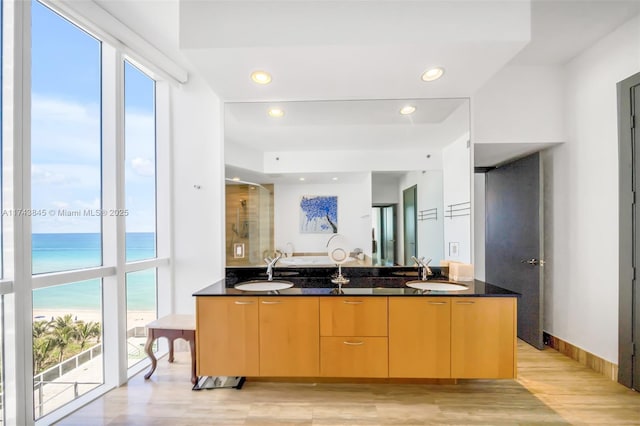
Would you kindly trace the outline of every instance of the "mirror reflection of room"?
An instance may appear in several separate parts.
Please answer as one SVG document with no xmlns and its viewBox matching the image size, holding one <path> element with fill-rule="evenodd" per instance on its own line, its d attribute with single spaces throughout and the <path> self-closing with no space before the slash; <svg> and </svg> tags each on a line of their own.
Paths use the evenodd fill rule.
<svg viewBox="0 0 640 426">
<path fill-rule="evenodd" d="M 326 266 L 332 264 L 326 255 L 326 246 L 331 234 L 337 232 L 348 238 L 352 260 L 344 266 L 377 266 L 414 265 L 413 256 L 431 259 L 431 266 L 446 265 L 449 261 L 469 263 L 471 258 L 470 235 L 470 185 L 471 181 L 468 99 L 415 99 L 410 100 L 282 102 L 277 105 L 285 114 L 277 119 L 269 116 L 270 103 L 227 103 L 225 107 L 226 219 L 226 266 L 263 265 L 266 257 L 282 252 L 278 266 Z M 416 107 L 412 115 L 398 113 L 406 103 Z"/>
</svg>

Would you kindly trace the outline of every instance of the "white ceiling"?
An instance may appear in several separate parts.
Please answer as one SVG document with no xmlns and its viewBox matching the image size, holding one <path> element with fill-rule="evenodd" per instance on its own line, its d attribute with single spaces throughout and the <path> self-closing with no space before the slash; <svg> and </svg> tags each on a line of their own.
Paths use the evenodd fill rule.
<svg viewBox="0 0 640 426">
<path fill-rule="evenodd" d="M 531 8 L 531 41 L 523 50 L 517 54 L 511 63 L 521 65 L 560 65 L 565 63 L 625 22 L 640 13 L 640 1 L 636 0 L 619 1 L 615 0 L 594 1 L 590 0 L 533 0 Z"/>
<path fill-rule="evenodd" d="M 102 7 L 153 45 L 194 73 L 200 74 L 223 101 L 268 101 L 429 98 L 468 98 L 491 77 L 507 64 L 528 65 L 561 65 L 640 12 L 640 0 L 516 0 L 320 1 L 117 0 L 95 0 Z M 484 156 L 502 162 L 504 155 L 516 155 L 510 147 L 484 147 L 476 158 Z M 418 78 L 427 67 L 441 65 L 446 71 L 443 79 L 430 83 L 423 82 Z M 273 80 L 269 85 L 259 86 L 250 81 L 249 74 L 258 68 L 272 72 Z M 287 107 L 287 123 L 280 127 L 292 126 L 296 113 Z M 303 120 L 319 120 L 320 114 L 314 114 Z M 351 148 L 359 149 L 358 142 L 351 139 Z M 278 133 L 272 128 L 264 127 L 263 131 Z M 335 144 L 345 146 L 347 142 L 336 140 Z M 344 120 L 358 118 L 341 115 Z M 412 127 L 428 127 L 428 124 L 420 124 Z M 377 115 L 378 122 L 387 120 Z"/>
<path fill-rule="evenodd" d="M 410 99 L 403 100 L 328 101 L 301 102 L 227 103 L 225 107 L 225 143 L 235 143 L 259 152 L 306 151 L 328 150 L 333 151 L 364 151 L 396 149 L 417 150 L 427 147 L 437 154 L 441 148 L 469 131 L 468 99 Z M 270 106 L 284 109 L 284 117 L 274 118 L 267 115 Z M 416 111 L 410 115 L 400 115 L 399 110 L 406 105 L 416 106 Z"/>
<path fill-rule="evenodd" d="M 325 185 L 332 184 L 361 183 L 368 173 L 341 172 L 327 173 L 307 173 L 267 174 L 227 164 L 225 167 L 225 175 L 227 179 L 227 184 L 236 184 L 230 179 L 237 178 L 242 180 L 237 184 L 301 184 L 300 178 L 304 177 L 304 184 L 321 184 Z M 388 173 L 387 175 L 394 179 L 407 172 Z"/>
<path fill-rule="evenodd" d="M 235 1 L 181 1 L 180 6 L 180 46 L 195 66 L 201 70 L 216 93 L 228 100 L 241 101 L 270 100 L 305 100 L 381 98 L 468 97 L 529 42 L 530 15 L 528 1 L 401 1 L 277 1 L 263 2 Z M 443 79 L 430 83 L 421 82 L 420 76 L 427 68 L 441 65 L 446 71 Z M 269 85 L 258 87 L 248 77 L 255 69 L 264 69 L 272 74 L 274 80 Z"/>
<path fill-rule="evenodd" d="M 475 89 L 507 63 L 534 65 L 562 64 L 611 31 L 640 12 L 640 0 L 532 0 L 502 0 L 346 1 L 146 0 L 93 0 L 153 45 L 178 62 L 203 75 L 222 100 L 298 100 L 469 97 Z M 421 82 L 418 77 L 428 66 L 441 65 L 448 71 L 435 85 Z M 273 82 L 267 86 L 257 86 L 248 79 L 251 72 L 262 67 L 273 73 Z"/>
</svg>

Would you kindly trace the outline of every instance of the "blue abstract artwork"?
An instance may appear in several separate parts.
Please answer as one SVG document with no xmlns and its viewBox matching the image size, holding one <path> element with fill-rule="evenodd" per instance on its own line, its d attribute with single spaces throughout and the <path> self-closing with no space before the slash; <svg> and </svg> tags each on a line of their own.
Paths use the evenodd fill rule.
<svg viewBox="0 0 640 426">
<path fill-rule="evenodd" d="M 300 203 L 300 233 L 338 233 L 337 201 L 337 196 L 302 196 Z"/>
</svg>

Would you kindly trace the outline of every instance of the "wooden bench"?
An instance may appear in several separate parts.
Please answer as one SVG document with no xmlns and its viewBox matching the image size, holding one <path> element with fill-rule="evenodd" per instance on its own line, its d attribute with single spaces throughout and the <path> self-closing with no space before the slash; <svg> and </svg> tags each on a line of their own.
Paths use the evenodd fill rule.
<svg viewBox="0 0 640 426">
<path fill-rule="evenodd" d="M 145 351 L 151 361 L 151 365 L 150 369 L 144 378 L 149 379 L 155 370 L 157 365 L 157 360 L 152 350 L 153 342 L 160 337 L 164 337 L 168 339 L 169 343 L 169 356 L 168 360 L 171 364 L 174 360 L 174 340 L 180 338 L 189 342 L 192 362 L 191 381 L 194 385 L 197 382 L 196 369 L 195 334 L 195 319 L 194 315 L 171 314 L 153 321 L 146 325 L 148 332 L 148 337 L 145 346 Z"/>
</svg>

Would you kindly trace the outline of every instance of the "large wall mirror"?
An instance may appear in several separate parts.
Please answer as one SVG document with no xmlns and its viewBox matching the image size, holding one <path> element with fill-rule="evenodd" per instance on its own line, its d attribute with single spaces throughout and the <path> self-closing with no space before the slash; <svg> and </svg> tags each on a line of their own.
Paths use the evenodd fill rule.
<svg viewBox="0 0 640 426">
<path fill-rule="evenodd" d="M 414 265 L 411 256 L 431 258 L 434 266 L 448 260 L 471 263 L 471 168 L 469 138 L 469 99 L 404 99 L 400 100 L 366 100 L 226 103 L 224 124 L 226 197 L 226 266 L 263 265 L 265 258 L 277 251 L 283 254 L 278 266 L 323 266 L 328 263 L 327 252 L 329 241 L 336 232 L 342 236 L 352 259 L 346 266 L 372 266 Z"/>
</svg>

